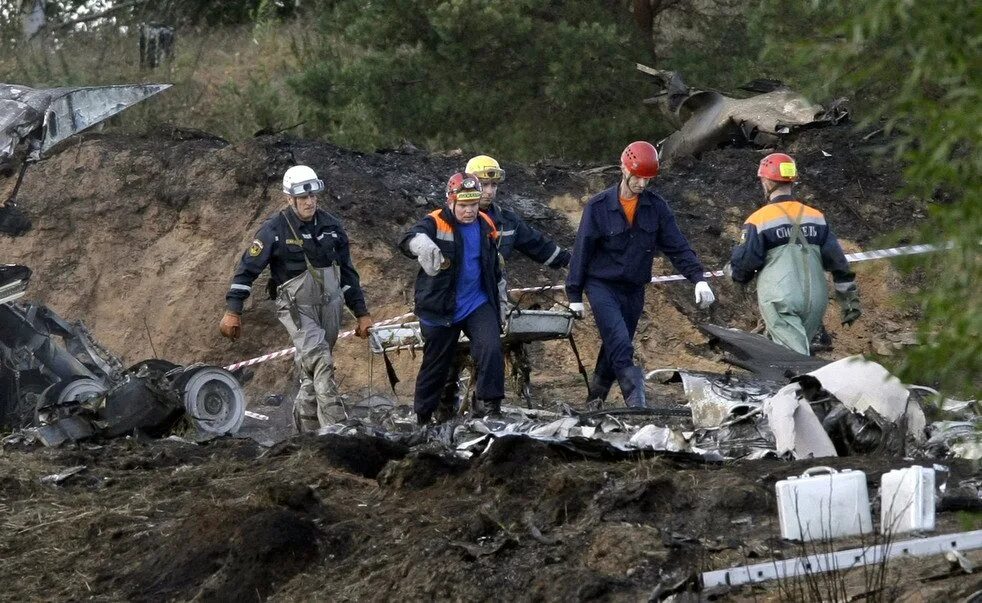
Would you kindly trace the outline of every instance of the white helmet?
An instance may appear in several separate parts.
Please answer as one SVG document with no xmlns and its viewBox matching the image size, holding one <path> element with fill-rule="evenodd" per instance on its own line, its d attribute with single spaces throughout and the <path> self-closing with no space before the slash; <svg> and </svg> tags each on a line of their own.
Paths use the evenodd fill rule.
<svg viewBox="0 0 982 603">
<path fill-rule="evenodd" d="M 285 172 L 283 179 L 283 192 L 292 197 L 301 197 L 322 192 L 324 189 L 324 185 L 323 181 L 319 179 L 313 169 L 304 165 L 298 165 L 290 168 Z"/>
</svg>

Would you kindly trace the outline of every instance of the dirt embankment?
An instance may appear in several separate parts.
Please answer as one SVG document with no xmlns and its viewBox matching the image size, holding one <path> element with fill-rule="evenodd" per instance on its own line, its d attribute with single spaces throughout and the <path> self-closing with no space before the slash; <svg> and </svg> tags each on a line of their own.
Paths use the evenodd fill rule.
<svg viewBox="0 0 982 603">
<path fill-rule="evenodd" d="M 36 271 L 28 296 L 46 302 L 69 319 L 84 319 L 100 340 L 130 363 L 155 355 L 179 362 L 232 362 L 290 346 L 264 294 L 265 277 L 260 277 L 244 316 L 245 337 L 235 344 L 222 340 L 216 328 L 232 271 L 262 221 L 282 206 L 278 180 L 287 166 L 297 161 L 313 166 L 327 183 L 326 208 L 341 217 L 351 236 L 353 253 L 374 315 L 380 319 L 408 312 L 416 266 L 395 248 L 401 233 L 419 217 L 441 204 L 445 180 L 470 155 L 425 153 L 411 148 L 370 154 L 354 153 L 323 142 L 267 137 L 236 145 L 177 129 L 147 137 L 90 136 L 29 171 L 19 198 L 35 227 L 23 238 L 0 238 L 3 261 L 25 263 Z M 897 173 L 872 168 L 866 152 L 874 143 L 862 143 L 844 127 L 804 132 L 788 146 L 802 165 L 804 199 L 825 211 L 848 251 L 869 246 L 879 236 L 916 220 L 923 208 L 893 198 Z M 658 179 L 658 187 L 672 203 L 682 228 L 709 269 L 723 266 L 744 218 L 754 210 L 760 196 L 753 174 L 762 152 L 750 149 L 723 149 L 678 165 Z M 728 283 L 713 282 L 720 302 L 710 314 L 701 314 L 691 301 L 691 284 L 651 286 L 638 337 L 640 359 L 648 367 L 720 368 L 692 323 L 703 318 L 749 330 L 757 321 L 754 298 Z M 532 223 L 569 246 L 583 202 L 616 179 L 616 171 L 582 171 L 546 165 L 526 167 L 505 163 L 508 175 L 499 196 L 520 207 Z M 839 329 L 834 303 L 826 323 L 836 339 L 835 355 L 873 351 L 873 339 L 910 328 L 911 318 L 892 301 L 905 287 L 885 262 L 857 266 L 866 315 L 853 330 Z M 384 376 L 360 340 L 342 342 L 337 361 L 343 390 L 379 385 Z M 533 382 L 544 396 L 559 395 L 576 380 L 573 357 L 565 344 L 534 345 L 533 356 L 540 362 L 547 353 L 560 371 L 538 371 Z M 250 392 L 255 397 L 287 389 L 292 363 L 282 359 L 259 367 Z M 563 274 L 545 269 L 521 257 L 508 263 L 513 287 L 561 283 Z M 591 319 L 577 324 L 577 337 L 588 367 L 599 349 Z M 401 379 L 398 394 L 410 395 L 418 359 L 405 353 L 394 358 Z M 10 190 L 12 179 L 0 182 L 0 194 Z M 657 272 L 674 272 L 662 259 Z"/>
<path fill-rule="evenodd" d="M 801 553 L 777 538 L 773 483 L 816 463 L 767 461 L 714 465 L 672 456 L 616 463 L 577 458 L 543 444 L 504 438 L 472 465 L 371 440 L 297 437 L 267 451 L 248 441 L 222 440 L 199 446 L 180 442 L 126 440 L 62 450 L 2 449 L 0 484 L 0 583 L 10 600 L 429 599 L 641 600 L 692 572 Z M 340 216 L 352 237 L 354 257 L 377 319 L 404 313 L 409 306 L 415 265 L 394 248 L 402 230 L 441 202 L 445 178 L 462 165 L 467 155 L 433 155 L 409 149 L 364 155 L 316 142 L 266 137 L 234 146 L 206 137 L 171 131 L 144 139 L 92 136 L 30 171 L 20 198 L 36 227 L 23 238 L 0 238 L 0 257 L 35 269 L 30 293 L 70 319 L 83 318 L 103 343 L 132 362 L 155 354 L 180 362 L 237 360 L 290 345 L 267 302 L 258 293 L 245 311 L 245 338 L 234 344 L 221 340 L 216 328 L 231 272 L 262 220 L 280 206 L 277 181 L 291 162 L 310 163 L 327 182 L 326 208 Z M 805 173 L 804 198 L 824 211 L 849 248 L 869 248 L 880 235 L 915 221 L 921 207 L 892 199 L 896 174 L 872 169 L 862 147 L 845 129 L 807 131 L 789 145 Z M 710 269 L 722 266 L 742 222 L 760 198 L 752 175 L 761 152 L 728 148 L 680 165 L 658 180 L 695 248 Z M 580 205 L 614 178 L 610 172 L 584 172 L 551 166 L 524 167 L 505 163 L 509 175 L 501 193 L 533 216 L 533 222 L 569 245 Z M 691 323 L 700 318 L 687 284 L 651 288 L 639 335 L 639 354 L 647 367 L 722 368 Z M 913 318 L 891 302 L 904 284 L 886 263 L 858 267 L 866 312 L 857 329 L 841 330 L 833 314 L 825 321 L 836 337 L 835 356 L 870 350 L 872 338 L 910 326 Z M 949 574 L 946 566 L 925 564 L 893 574 L 888 584 L 919 600 L 956 600 L 982 587 L 978 580 Z M 535 397 L 543 404 L 582 396 L 566 345 L 533 345 Z M 347 341 L 338 353 L 342 391 L 380 384 L 383 373 L 360 341 Z M 709 317 L 726 324 L 750 329 L 757 322 L 753 299 L 722 283 L 714 285 L 721 302 Z M 261 366 L 250 392 L 285 391 L 292 363 L 281 361 Z M 515 287 L 555 283 L 563 276 L 518 259 L 508 265 Z M 857 458 L 831 460 L 832 466 L 866 470 L 872 487 L 881 472 L 905 462 Z M 598 347 L 590 319 L 577 324 L 577 338 L 589 365 Z M 395 359 L 405 401 L 419 359 L 405 353 Z M 40 477 L 83 464 L 86 468 L 58 486 L 40 483 Z M 964 530 L 963 518 L 951 513 L 939 515 L 940 531 Z M 781 599 L 775 586 L 763 592 L 741 591 L 735 597 Z M 974 468 L 954 462 L 950 484 L 970 475 Z M 849 593 L 867 592 L 860 575 Z"/>
</svg>

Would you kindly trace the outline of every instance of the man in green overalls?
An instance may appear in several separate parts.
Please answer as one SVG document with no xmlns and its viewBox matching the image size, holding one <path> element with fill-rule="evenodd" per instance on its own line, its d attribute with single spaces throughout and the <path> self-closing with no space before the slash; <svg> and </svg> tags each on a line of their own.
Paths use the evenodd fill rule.
<svg viewBox="0 0 982 603">
<path fill-rule="evenodd" d="M 850 325 L 861 316 L 861 311 L 855 277 L 836 238 L 821 212 L 798 201 L 791 191 L 798 174 L 796 164 L 789 155 L 774 152 L 761 160 L 757 174 L 763 188 L 766 204 L 750 216 L 744 224 L 740 244 L 733 249 L 728 271 L 735 282 L 745 284 L 757 277 L 758 304 L 770 339 L 799 353 L 809 355 L 809 343 L 820 327 L 828 301 L 828 290 L 824 272 L 831 272 L 834 281 L 836 297 L 842 311 L 842 324 Z"/>
</svg>

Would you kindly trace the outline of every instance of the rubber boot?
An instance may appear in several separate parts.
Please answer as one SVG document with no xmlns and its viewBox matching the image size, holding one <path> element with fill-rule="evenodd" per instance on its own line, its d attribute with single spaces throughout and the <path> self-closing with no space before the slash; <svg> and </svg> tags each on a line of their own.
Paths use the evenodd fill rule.
<svg viewBox="0 0 982 603">
<path fill-rule="evenodd" d="M 493 400 L 485 400 L 484 405 L 487 410 L 487 418 L 498 419 L 502 418 L 501 403 L 501 399 L 497 399 Z"/>
<path fill-rule="evenodd" d="M 613 383 L 601 378 L 594 374 L 589 383 L 586 404 L 587 409 L 592 410 L 598 410 L 602 409 Z"/>
<path fill-rule="evenodd" d="M 618 381 L 627 407 L 643 408 L 647 407 L 646 400 L 644 374 L 641 368 L 636 366 L 631 366 L 621 371 L 618 375 Z"/>
<path fill-rule="evenodd" d="M 485 417 L 492 418 L 501 418 L 501 400 L 485 400 L 477 398 L 474 398 L 472 404 L 472 416 L 475 418 L 481 418 Z"/>
<path fill-rule="evenodd" d="M 424 426 L 430 424 L 432 418 L 433 412 L 417 412 L 417 426 Z"/>
</svg>

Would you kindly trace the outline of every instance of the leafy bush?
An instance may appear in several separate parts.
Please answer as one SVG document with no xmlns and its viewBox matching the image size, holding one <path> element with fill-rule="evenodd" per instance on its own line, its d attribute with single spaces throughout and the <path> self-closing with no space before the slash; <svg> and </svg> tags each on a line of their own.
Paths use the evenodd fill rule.
<svg viewBox="0 0 982 603">
<path fill-rule="evenodd" d="M 559 157 L 570 159 L 611 160 L 627 141 L 639 138 L 652 139 L 663 133 L 641 102 L 646 80 L 633 65 L 649 51 L 619 2 L 605 8 L 587 0 L 567 1 L 515 0 L 506 3 L 481 0 L 393 0 L 386 2 L 339 1 L 322 15 L 321 36 L 310 46 L 301 75 L 292 81 L 296 90 L 309 101 L 314 124 L 343 145 L 366 148 L 394 145 L 405 139 L 443 148 L 463 146 L 526 160 Z"/>
<path fill-rule="evenodd" d="M 978 146 L 982 135 L 982 101 L 979 82 L 982 35 L 977 25 L 982 19 L 982 5 L 972 0 L 950 0 L 941 7 L 933 3 L 902 0 L 830 0 L 807 3 L 790 3 L 766 0 L 757 16 L 773 28 L 762 61 L 768 65 L 780 60 L 800 77 L 799 83 L 817 91 L 847 93 L 869 104 L 864 125 L 883 122 L 890 135 L 887 151 L 904 165 L 905 180 L 901 194 L 931 199 L 934 204 L 930 222 L 920 233 L 921 240 L 954 245 L 950 251 L 912 260 L 907 265 L 921 267 L 928 281 L 916 297 L 922 310 L 919 346 L 912 349 L 898 368 L 902 377 L 911 381 L 933 381 L 977 396 L 982 366 L 982 267 L 978 253 L 982 235 L 982 155 Z M 787 10 L 795 11 L 794 18 L 788 18 Z"/>
</svg>

